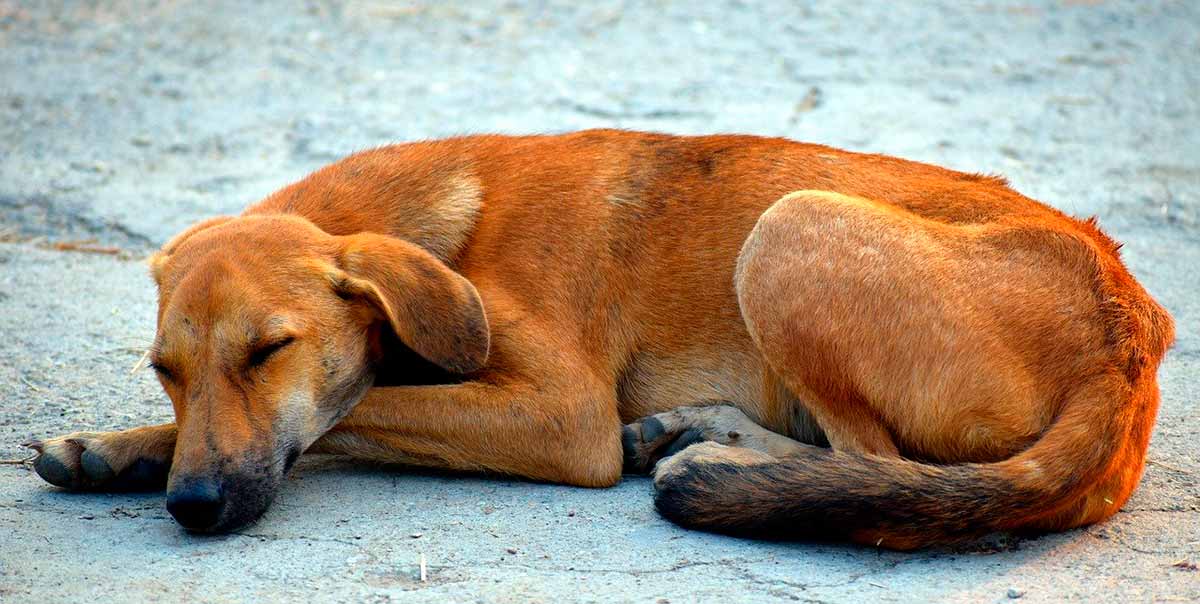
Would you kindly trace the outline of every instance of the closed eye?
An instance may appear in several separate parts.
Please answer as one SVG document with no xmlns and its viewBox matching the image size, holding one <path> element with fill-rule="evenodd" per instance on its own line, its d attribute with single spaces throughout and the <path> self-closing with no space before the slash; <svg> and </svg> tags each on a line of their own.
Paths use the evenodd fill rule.
<svg viewBox="0 0 1200 604">
<path fill-rule="evenodd" d="M 287 337 L 258 348 L 251 354 L 247 362 L 247 367 L 252 368 L 262 366 L 273 355 L 281 349 L 290 344 L 294 341 L 294 337 Z"/>
<path fill-rule="evenodd" d="M 175 374 L 167 367 L 156 361 L 150 361 L 149 366 L 163 378 L 171 381 L 175 381 Z"/>
</svg>

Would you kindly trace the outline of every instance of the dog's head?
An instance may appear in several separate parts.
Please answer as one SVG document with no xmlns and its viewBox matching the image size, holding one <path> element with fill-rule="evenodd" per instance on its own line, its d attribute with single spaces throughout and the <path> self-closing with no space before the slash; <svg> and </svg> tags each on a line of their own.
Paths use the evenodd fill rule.
<svg viewBox="0 0 1200 604">
<path fill-rule="evenodd" d="M 479 296 L 472 284 L 422 248 L 402 240 L 370 233 L 333 237 L 302 218 L 282 214 L 211 219 L 183 232 L 150 259 L 151 271 L 159 287 L 157 335 L 149 358 L 174 406 L 178 435 L 168 486 L 167 508 L 183 527 L 205 531 L 231 530 L 255 519 L 266 509 L 283 475 L 301 453 L 352 409 L 373 383 L 388 341 L 398 341 L 427 361 L 451 373 L 468 373 L 484 365 L 489 350 L 489 331 Z"/>
</svg>

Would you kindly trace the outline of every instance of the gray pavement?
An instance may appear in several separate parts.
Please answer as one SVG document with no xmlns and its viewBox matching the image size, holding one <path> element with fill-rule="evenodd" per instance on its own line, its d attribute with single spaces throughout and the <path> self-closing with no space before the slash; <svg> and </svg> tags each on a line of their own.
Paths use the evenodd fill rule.
<svg viewBox="0 0 1200 604">
<path fill-rule="evenodd" d="M 612 490 L 585 490 L 485 477 L 454 476 L 312 458 L 301 461 L 264 520 L 234 536 L 198 537 L 182 533 L 164 512 L 161 495 L 70 495 L 45 485 L 21 465 L 0 464 L 0 602 L 93 601 L 641 601 L 1198 601 L 1200 592 L 1200 334 L 1200 3 L 1187 1 L 875 2 L 563 2 L 493 3 L 83 2 L 0 1 L 0 459 L 21 458 L 20 441 L 81 429 L 114 429 L 170 419 L 170 406 L 149 373 L 128 373 L 153 333 L 154 292 L 139 258 L 176 231 L 201 217 L 234 211 L 338 156 L 377 144 L 470 132 L 549 132 L 608 125 L 686 133 L 733 131 L 777 135 L 1007 175 L 1017 189 L 1072 213 L 1100 216 L 1102 225 L 1123 242 L 1128 265 L 1176 317 L 1179 338 L 1161 373 L 1163 400 L 1144 483 L 1122 512 L 1101 526 L 1038 538 L 997 538 L 967 547 L 903 554 L 842 546 L 754 542 L 686 532 L 655 516 L 646 479 L 629 479 Z M 114 255 L 54 249 L 54 243 L 91 240 Z"/>
</svg>

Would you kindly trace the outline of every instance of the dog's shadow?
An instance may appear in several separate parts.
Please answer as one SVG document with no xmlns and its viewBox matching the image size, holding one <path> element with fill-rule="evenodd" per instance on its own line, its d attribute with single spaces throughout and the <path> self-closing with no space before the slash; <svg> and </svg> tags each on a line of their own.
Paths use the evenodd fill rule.
<svg viewBox="0 0 1200 604">
<path fill-rule="evenodd" d="M 30 471 L 30 479 L 38 485 L 13 501 L 18 506 L 37 507 L 82 520 L 140 520 L 159 523 L 165 539 L 212 543 L 232 538 L 253 537 L 279 532 L 317 534 L 336 530 L 351 518 L 369 518 L 384 522 L 408 522 L 413 517 L 446 516 L 464 518 L 495 513 L 495 522 L 515 527 L 529 520 L 531 513 L 552 517 L 574 516 L 619 517 L 629 524 L 627 537 L 645 543 L 677 540 L 683 538 L 716 539 L 720 543 L 764 546 L 773 550 L 822 552 L 839 556 L 861 556 L 866 551 L 861 547 L 839 543 L 786 542 L 717 536 L 679 528 L 658 517 L 653 509 L 650 482 L 646 477 L 626 475 L 618 486 L 606 489 L 589 489 L 537 482 L 504 475 L 368 462 L 341 456 L 313 455 L 302 457 L 283 481 L 270 508 L 258 521 L 227 534 L 194 533 L 178 527 L 164 506 L 165 492 L 69 492 L 43 483 Z M 1034 536 L 998 534 L 968 544 L 927 550 L 925 555 L 944 556 L 991 554 L 1017 554 Z M 910 554 L 872 552 L 876 556 L 904 558 Z"/>
</svg>

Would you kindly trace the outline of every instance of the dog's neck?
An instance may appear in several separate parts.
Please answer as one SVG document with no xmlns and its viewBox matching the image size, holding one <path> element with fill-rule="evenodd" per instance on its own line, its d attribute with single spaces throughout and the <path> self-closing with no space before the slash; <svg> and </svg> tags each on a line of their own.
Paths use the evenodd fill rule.
<svg viewBox="0 0 1200 604">
<path fill-rule="evenodd" d="M 324 168 L 281 190 L 246 210 L 246 214 L 269 213 L 286 213 L 302 216 L 332 235 L 346 235 L 361 232 L 376 232 L 406 240 L 422 247 L 446 263 L 453 263 L 470 238 L 482 208 L 484 187 L 467 163 L 446 158 L 430 159 L 406 152 L 408 146 L 395 146 L 366 151 Z"/>
</svg>

